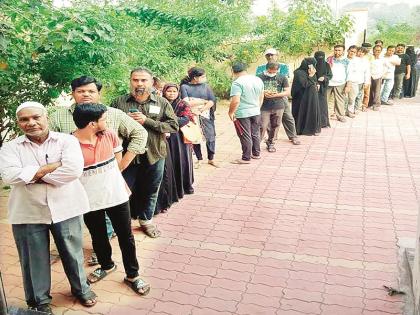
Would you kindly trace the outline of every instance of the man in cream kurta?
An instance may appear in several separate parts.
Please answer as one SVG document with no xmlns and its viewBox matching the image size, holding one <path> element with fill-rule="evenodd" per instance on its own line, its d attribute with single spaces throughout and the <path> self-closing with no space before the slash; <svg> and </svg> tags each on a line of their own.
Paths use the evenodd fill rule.
<svg viewBox="0 0 420 315">
<path fill-rule="evenodd" d="M 49 246 L 50 242 L 49 231 L 52 234 L 61 258 L 65 272 L 70 283 L 72 294 L 85 306 L 92 306 L 96 304 L 96 296 L 88 285 L 83 266 L 82 235 L 81 215 L 89 210 L 89 202 L 85 191 L 78 178 L 82 175 L 84 162 L 79 143 L 76 138 L 70 135 L 53 132 L 48 129 L 46 110 L 41 104 L 34 102 L 26 102 L 19 106 L 16 112 L 17 122 L 24 135 L 4 144 L 0 151 L 0 173 L 4 183 L 12 186 L 8 207 L 8 219 L 11 224 L 20 260 L 26 301 L 29 308 L 51 314 L 50 302 L 51 276 Z"/>
</svg>

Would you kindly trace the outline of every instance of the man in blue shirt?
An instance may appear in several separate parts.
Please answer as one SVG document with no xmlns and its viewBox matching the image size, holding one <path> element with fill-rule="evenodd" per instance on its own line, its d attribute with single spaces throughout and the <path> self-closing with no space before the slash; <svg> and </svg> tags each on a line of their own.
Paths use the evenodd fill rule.
<svg viewBox="0 0 420 315">
<path fill-rule="evenodd" d="M 230 105 L 228 115 L 233 122 L 242 147 L 242 158 L 231 162 L 235 164 L 250 164 L 251 158 L 256 159 L 260 159 L 260 110 L 264 97 L 264 84 L 261 79 L 253 75 L 248 74 L 246 70 L 246 65 L 238 62 L 232 66 L 233 75 L 235 79 L 232 83 L 230 94 Z"/>
<path fill-rule="evenodd" d="M 288 101 L 282 117 L 282 124 L 285 130 L 287 136 L 291 142 L 295 145 L 299 145 L 300 141 L 298 140 L 296 131 L 295 122 L 291 112 L 291 107 Z M 275 48 L 270 48 L 265 51 L 265 55 L 267 62 L 266 64 L 259 65 L 256 70 L 256 75 L 259 75 L 263 73 L 267 70 L 266 68 L 268 63 L 277 63 L 278 57 L 278 52 Z M 289 68 L 287 64 L 283 63 L 279 63 L 279 67 L 278 74 L 289 78 Z M 277 135 L 274 137 L 277 138 Z"/>
</svg>

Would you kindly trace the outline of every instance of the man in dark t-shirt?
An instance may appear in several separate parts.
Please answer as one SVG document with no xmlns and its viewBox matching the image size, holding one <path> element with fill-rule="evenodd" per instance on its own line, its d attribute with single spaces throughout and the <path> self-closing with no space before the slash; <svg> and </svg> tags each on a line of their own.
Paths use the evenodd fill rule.
<svg viewBox="0 0 420 315">
<path fill-rule="evenodd" d="M 396 54 L 401 60 L 401 64 L 395 67 L 394 78 L 394 85 L 393 89 L 392 98 L 402 98 L 402 90 L 403 82 L 404 78 L 408 80 L 410 78 L 411 72 L 410 59 L 408 55 L 404 53 L 405 49 L 405 45 L 403 44 L 398 44 L 396 48 Z"/>
<path fill-rule="evenodd" d="M 268 129 L 267 150 L 270 152 L 275 152 L 274 141 L 276 130 L 281 124 L 283 114 L 288 101 L 288 97 L 290 94 L 290 89 L 288 81 L 286 77 L 278 73 L 279 65 L 278 63 L 268 63 L 264 72 L 258 75 L 264 83 L 264 98 L 261 110 L 261 140 Z"/>
</svg>

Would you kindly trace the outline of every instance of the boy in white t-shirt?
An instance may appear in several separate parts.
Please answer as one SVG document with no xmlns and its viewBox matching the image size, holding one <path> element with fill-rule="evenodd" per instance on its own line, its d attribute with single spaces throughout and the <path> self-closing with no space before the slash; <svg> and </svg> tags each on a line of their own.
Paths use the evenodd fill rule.
<svg viewBox="0 0 420 315">
<path fill-rule="evenodd" d="M 112 259 L 112 248 L 107 233 L 105 219 L 105 212 L 110 219 L 117 236 L 126 275 L 124 282 L 135 292 L 140 295 L 146 295 L 150 290 L 150 285 L 144 282 L 139 276 L 139 266 L 136 255 L 135 241 L 132 233 L 129 203 L 129 196 L 130 192 L 121 173 L 119 166 L 122 156 L 122 147 L 117 136 L 112 130 L 106 129 L 107 109 L 104 105 L 87 103 L 76 106 L 73 113 L 73 119 L 77 128 L 72 134 L 79 140 L 84 160 L 84 169 L 80 180 L 85 189 L 89 199 L 91 211 L 84 215 L 84 221 L 91 235 L 93 248 L 97 256 L 100 266 L 88 275 L 88 282 L 94 283 L 99 281 L 115 270 L 117 266 Z"/>
</svg>

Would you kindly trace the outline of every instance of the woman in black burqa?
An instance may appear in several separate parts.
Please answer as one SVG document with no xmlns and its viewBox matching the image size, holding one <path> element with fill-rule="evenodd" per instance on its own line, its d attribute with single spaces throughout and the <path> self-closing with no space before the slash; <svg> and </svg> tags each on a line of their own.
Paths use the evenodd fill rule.
<svg viewBox="0 0 420 315">
<path fill-rule="evenodd" d="M 416 70 L 417 56 L 415 52 L 414 46 L 407 46 L 406 53 L 409 57 L 410 61 L 411 71 L 410 77 L 408 80 L 404 78 L 403 87 L 404 93 L 404 97 L 408 97 L 410 98 L 415 96 L 417 87 L 416 84 L 417 80 L 417 76 L 419 75 Z"/>
<path fill-rule="evenodd" d="M 328 111 L 327 92 L 327 88 L 329 84 L 329 81 L 332 77 L 332 73 L 330 65 L 326 62 L 325 57 L 325 52 L 321 51 L 315 52 L 314 57 L 316 60 L 316 75 L 319 87 L 318 91 L 318 95 L 320 112 L 320 124 L 321 128 L 330 127 L 329 116 Z"/>
<path fill-rule="evenodd" d="M 299 68 L 294 71 L 294 76 L 291 90 L 292 100 L 292 111 L 296 124 L 297 135 L 318 135 L 321 131 L 319 101 L 318 96 L 316 70 L 315 68 L 316 64 L 315 58 L 310 57 L 303 60 Z"/>
</svg>

